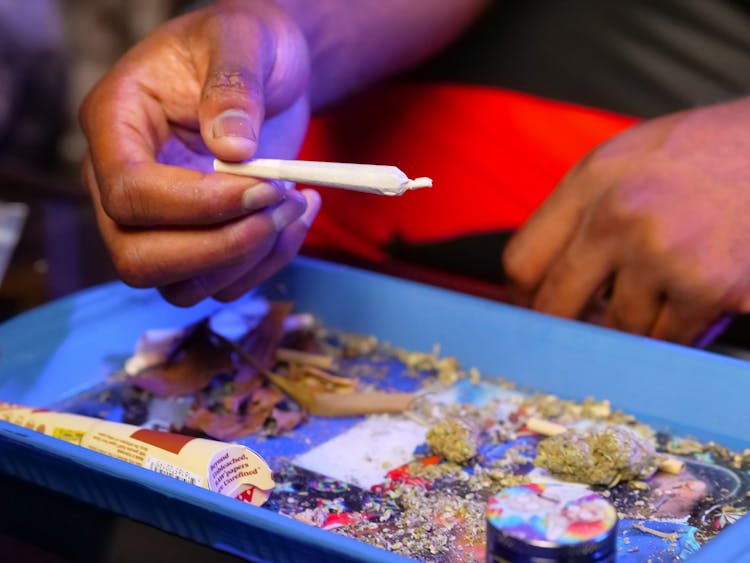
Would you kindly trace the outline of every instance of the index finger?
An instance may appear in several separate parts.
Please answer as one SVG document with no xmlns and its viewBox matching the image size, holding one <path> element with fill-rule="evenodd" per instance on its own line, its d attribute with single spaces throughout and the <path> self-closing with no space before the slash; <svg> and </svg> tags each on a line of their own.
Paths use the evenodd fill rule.
<svg viewBox="0 0 750 563">
<path fill-rule="evenodd" d="M 509 281 L 511 295 L 516 301 L 526 302 L 540 285 L 554 262 L 561 254 L 575 234 L 582 216 L 585 202 L 576 189 L 569 173 L 513 237 L 506 248 L 503 257 L 504 269 Z"/>
</svg>

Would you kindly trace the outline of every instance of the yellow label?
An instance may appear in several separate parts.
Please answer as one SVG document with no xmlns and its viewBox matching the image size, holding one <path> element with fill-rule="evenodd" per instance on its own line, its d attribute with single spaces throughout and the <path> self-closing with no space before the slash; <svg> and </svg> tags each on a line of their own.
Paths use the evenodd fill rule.
<svg viewBox="0 0 750 563">
<path fill-rule="evenodd" d="M 80 445 L 84 435 L 84 432 L 79 431 L 65 428 L 55 427 L 53 430 L 53 436 L 60 439 L 79 445 Z"/>
</svg>

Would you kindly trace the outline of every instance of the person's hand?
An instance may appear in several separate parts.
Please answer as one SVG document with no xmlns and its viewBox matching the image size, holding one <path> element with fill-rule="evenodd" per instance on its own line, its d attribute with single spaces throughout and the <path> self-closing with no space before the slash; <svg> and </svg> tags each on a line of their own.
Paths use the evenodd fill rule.
<svg viewBox="0 0 750 563">
<path fill-rule="evenodd" d="M 158 287 L 167 300 L 185 307 L 211 296 L 222 301 L 235 299 L 285 265 L 297 252 L 320 205 L 318 194 L 308 189 L 300 193 L 284 185 L 211 172 L 213 156 L 232 162 L 257 157 L 293 158 L 299 149 L 309 117 L 307 94 L 309 59 L 305 39 L 295 23 L 269 0 L 222 1 L 166 23 L 129 51 L 94 88 L 81 107 L 80 119 L 91 148 L 83 168 L 83 180 L 91 193 L 100 229 L 121 279 L 134 287 Z"/>
<path fill-rule="evenodd" d="M 547 313 L 570 318 L 583 318 L 589 305 L 607 294 L 602 320 L 605 326 L 686 344 L 704 342 L 708 329 L 735 314 L 750 310 L 750 104 L 743 100 L 672 115 L 640 124 L 606 142 L 577 164 L 510 243 L 503 258 L 516 302 Z"/>
</svg>

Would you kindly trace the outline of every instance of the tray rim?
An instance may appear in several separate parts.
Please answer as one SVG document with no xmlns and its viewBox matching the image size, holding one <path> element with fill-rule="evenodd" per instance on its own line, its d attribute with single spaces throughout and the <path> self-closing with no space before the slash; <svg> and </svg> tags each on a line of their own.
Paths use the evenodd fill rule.
<svg viewBox="0 0 750 563">
<path fill-rule="evenodd" d="M 226 517 L 243 526 L 254 528 L 269 524 L 276 540 L 321 549 L 321 556 L 336 554 L 338 560 L 377 561 L 404 561 L 408 559 L 342 536 L 321 530 L 265 510 L 237 503 L 233 500 L 74 445 L 0 421 L 0 451 L 40 455 L 57 461 L 85 474 L 89 473 L 137 484 L 163 499 L 178 499 L 190 506 L 188 512 L 199 520 L 218 510 Z M 578 337 L 623 343 L 633 348 L 643 347 L 669 355 L 717 365 L 722 369 L 748 371 L 747 362 L 714 354 L 641 339 L 574 322 L 551 318 L 477 297 L 350 267 L 307 258 L 297 258 L 286 273 L 293 276 L 309 274 L 342 275 L 358 283 L 395 283 L 398 289 L 429 293 L 447 298 L 462 304 L 483 307 L 490 303 L 499 310 L 510 312 L 527 323 L 543 324 L 552 332 L 571 332 Z M 56 311 L 76 306 L 82 300 L 110 299 L 115 295 L 142 295 L 143 290 L 134 290 L 119 282 L 111 282 L 81 291 L 24 313 L 0 325 L 0 336 L 25 325 L 31 325 Z M 702 561 L 715 561 L 744 552 L 750 544 L 741 547 L 742 537 L 750 538 L 750 519 L 744 518 L 701 549 L 691 560 Z M 189 539 L 238 555 L 244 554 L 240 547 L 224 542 L 201 541 L 164 520 L 139 516 L 137 519 L 178 534 Z M 23 468 L 22 460 L 7 459 L 0 462 L 0 470 L 39 484 L 40 479 L 35 480 L 33 468 Z M 129 517 L 133 516 L 118 511 L 114 502 L 100 499 L 89 503 Z M 54 490 L 79 498 L 80 488 L 71 483 L 68 487 L 57 484 Z M 137 483 L 132 478 L 133 473 L 139 477 Z"/>
</svg>

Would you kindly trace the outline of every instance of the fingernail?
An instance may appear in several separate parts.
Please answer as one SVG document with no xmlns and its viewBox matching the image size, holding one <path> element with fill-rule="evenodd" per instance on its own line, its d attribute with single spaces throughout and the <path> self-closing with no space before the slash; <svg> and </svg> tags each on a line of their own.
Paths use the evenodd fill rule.
<svg viewBox="0 0 750 563">
<path fill-rule="evenodd" d="M 214 138 L 231 137 L 238 137 L 247 139 L 254 142 L 256 141 L 256 134 L 250 118 L 248 114 L 239 110 L 226 110 L 214 119 L 212 126 L 212 133 Z"/>
<path fill-rule="evenodd" d="M 308 229 L 312 224 L 320 209 L 321 205 L 321 198 L 319 193 L 314 190 L 307 189 L 302 191 L 306 198 L 307 203 L 307 207 L 300 220 Z"/>
<path fill-rule="evenodd" d="M 305 211 L 306 205 L 306 201 L 300 193 L 292 191 L 288 193 L 286 199 L 272 210 L 270 216 L 275 228 L 277 232 L 281 231 L 297 219 Z"/>
<path fill-rule="evenodd" d="M 242 195 L 242 206 L 245 211 L 253 211 L 258 210 L 278 202 L 285 196 L 286 192 L 285 186 L 281 183 L 271 182 L 263 182 L 256 184 L 244 191 Z"/>
</svg>

